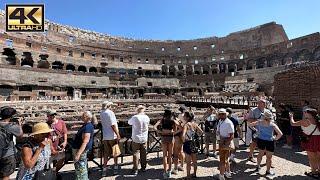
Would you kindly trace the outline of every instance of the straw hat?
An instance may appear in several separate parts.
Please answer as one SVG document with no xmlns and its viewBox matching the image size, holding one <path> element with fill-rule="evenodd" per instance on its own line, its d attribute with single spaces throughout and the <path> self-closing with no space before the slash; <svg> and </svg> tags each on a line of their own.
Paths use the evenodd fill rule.
<svg viewBox="0 0 320 180">
<path fill-rule="evenodd" d="M 115 104 L 114 103 L 110 101 L 104 101 L 102 104 L 106 106 L 110 106 Z"/>
<path fill-rule="evenodd" d="M 146 108 L 146 107 L 142 105 L 141 105 L 137 106 L 136 112 L 137 111 L 139 111 L 143 109 L 144 111 Z"/>
<path fill-rule="evenodd" d="M 53 129 L 51 129 L 47 123 L 41 122 L 36 124 L 35 124 L 32 129 L 32 133 L 29 135 L 31 136 L 39 134 L 49 133 L 53 131 Z"/>
<path fill-rule="evenodd" d="M 222 108 L 218 110 L 218 114 L 227 114 L 229 113 L 225 110 L 227 109 Z"/>
<path fill-rule="evenodd" d="M 273 119 L 273 115 L 272 112 L 268 111 L 267 111 L 263 113 L 264 117 L 264 119 L 271 119 L 272 120 Z"/>
</svg>

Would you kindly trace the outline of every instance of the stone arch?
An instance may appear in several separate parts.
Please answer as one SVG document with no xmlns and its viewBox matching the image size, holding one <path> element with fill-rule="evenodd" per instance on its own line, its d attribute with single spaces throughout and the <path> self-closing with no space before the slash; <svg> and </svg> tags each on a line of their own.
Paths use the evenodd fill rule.
<svg viewBox="0 0 320 180">
<path fill-rule="evenodd" d="M 5 60 L 6 60 L 7 65 L 15 65 L 17 64 L 16 57 L 16 53 L 12 50 L 14 49 L 9 48 L 5 48 L 2 50 L 4 50 L 2 54 L 2 55 L 6 56 Z"/>
<path fill-rule="evenodd" d="M 169 75 L 172 76 L 176 76 L 177 70 L 175 66 L 174 65 L 170 65 L 169 68 Z"/>
<path fill-rule="evenodd" d="M 137 75 L 142 76 L 143 76 L 143 72 L 142 67 L 138 67 L 137 74 Z"/>
<path fill-rule="evenodd" d="M 50 67 L 50 63 L 46 60 L 39 60 L 38 63 L 37 68 L 45 69 L 49 69 Z"/>
<path fill-rule="evenodd" d="M 256 69 L 266 68 L 265 67 L 266 58 L 262 57 L 264 58 L 258 58 L 260 59 L 256 60 Z"/>
<path fill-rule="evenodd" d="M 89 70 L 89 72 L 96 73 L 97 72 L 97 68 L 93 67 L 90 67 Z"/>
<path fill-rule="evenodd" d="M 236 72 L 237 70 L 237 64 L 233 62 L 232 62 L 228 64 L 228 72 Z"/>
<path fill-rule="evenodd" d="M 237 66 L 237 71 L 240 71 L 245 70 L 246 66 L 245 68 L 245 64 L 244 61 L 242 61 L 238 63 Z"/>
<path fill-rule="evenodd" d="M 100 68 L 100 72 L 99 70 L 100 73 L 107 74 L 108 73 L 106 68 Z"/>
<path fill-rule="evenodd" d="M 318 61 L 320 61 L 320 46 L 319 46 L 314 50 L 313 55 L 313 60 Z"/>
<path fill-rule="evenodd" d="M 217 74 L 219 72 L 218 65 L 216 64 L 212 64 L 211 67 L 212 74 Z"/>
<path fill-rule="evenodd" d="M 202 73 L 201 65 L 197 64 L 195 64 L 194 67 L 194 74 L 197 75 L 201 75 Z"/>
<path fill-rule="evenodd" d="M 58 70 L 62 70 L 64 65 L 61 61 L 54 61 L 52 64 L 52 69 Z"/>
<path fill-rule="evenodd" d="M 167 76 L 168 74 L 168 67 L 165 65 L 163 65 L 161 69 L 162 69 L 162 75 Z"/>
<path fill-rule="evenodd" d="M 85 66 L 81 65 L 78 67 L 78 71 L 81 72 L 87 72 L 87 68 Z"/>
<path fill-rule="evenodd" d="M 193 65 L 187 65 L 186 68 L 186 74 L 189 75 L 193 75 L 194 74 L 194 70 L 192 66 Z"/>
<path fill-rule="evenodd" d="M 75 71 L 76 68 L 75 67 L 73 64 L 67 64 L 66 66 L 66 70 L 69 71 Z"/>
<path fill-rule="evenodd" d="M 160 75 L 160 71 L 154 71 L 153 74 L 154 77 L 159 77 Z"/>
<path fill-rule="evenodd" d="M 226 73 L 226 64 L 225 63 L 221 63 L 220 65 L 219 63 L 219 67 L 220 73 Z"/>
<path fill-rule="evenodd" d="M 145 72 L 145 76 L 147 77 L 151 77 L 152 76 L 152 72 L 148 70 L 146 71 Z"/>
<path fill-rule="evenodd" d="M 211 69 L 209 65 L 204 65 L 202 66 L 203 70 L 203 74 L 205 75 L 208 75 L 210 73 Z"/>
<path fill-rule="evenodd" d="M 308 51 L 310 50 L 304 49 L 298 52 L 296 57 L 297 57 L 296 61 L 294 62 L 309 61 L 310 61 L 311 56 L 312 57 L 310 52 Z"/>
<path fill-rule="evenodd" d="M 250 70 L 254 69 L 254 62 L 255 64 L 254 60 L 248 60 L 247 63 L 246 70 Z"/>
<path fill-rule="evenodd" d="M 24 56 L 21 61 L 21 66 L 26 67 L 33 67 L 34 62 L 32 56 L 30 52 L 23 52 L 23 56 Z"/>
</svg>

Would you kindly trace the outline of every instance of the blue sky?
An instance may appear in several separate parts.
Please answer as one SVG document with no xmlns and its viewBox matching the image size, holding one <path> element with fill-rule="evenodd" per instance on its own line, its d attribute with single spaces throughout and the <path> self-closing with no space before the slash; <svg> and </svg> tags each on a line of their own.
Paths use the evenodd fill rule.
<svg viewBox="0 0 320 180">
<path fill-rule="evenodd" d="M 81 28 L 117 36 L 121 36 L 139 39 L 151 39 L 164 40 L 171 39 L 175 40 L 184 39 L 192 39 L 213 36 L 221 37 L 236 31 L 242 30 L 262 24 L 273 21 L 283 25 L 290 39 L 320 31 L 320 0 L 222 0 L 218 1 L 214 0 L 1 0 L 1 9 L 5 9 L 5 3 L 44 3 L 46 6 L 46 18 L 57 23 L 75 26 Z"/>
</svg>

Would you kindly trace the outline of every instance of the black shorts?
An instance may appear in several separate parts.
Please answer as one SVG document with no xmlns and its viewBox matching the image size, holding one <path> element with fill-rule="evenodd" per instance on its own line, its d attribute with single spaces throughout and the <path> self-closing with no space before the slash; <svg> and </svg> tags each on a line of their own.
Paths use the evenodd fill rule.
<svg viewBox="0 0 320 180">
<path fill-rule="evenodd" d="M 270 141 L 264 140 L 258 138 L 257 141 L 257 143 L 258 149 L 262 150 L 266 150 L 270 152 L 274 152 L 275 146 L 274 141 Z"/>
<path fill-rule="evenodd" d="M 16 166 L 16 159 L 14 155 L 7 157 L 1 159 L 0 162 L 0 179 L 4 178 L 2 177 L 7 177 L 14 173 Z"/>
</svg>

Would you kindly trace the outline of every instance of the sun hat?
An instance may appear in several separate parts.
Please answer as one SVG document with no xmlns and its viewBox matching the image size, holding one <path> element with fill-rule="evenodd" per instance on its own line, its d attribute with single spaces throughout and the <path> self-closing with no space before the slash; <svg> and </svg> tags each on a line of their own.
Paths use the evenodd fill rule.
<svg viewBox="0 0 320 180">
<path fill-rule="evenodd" d="M 146 107 L 142 105 L 138 105 L 136 111 L 141 111 L 139 110 L 144 109 L 145 111 Z"/>
<path fill-rule="evenodd" d="M 272 121 L 273 117 L 273 114 L 271 113 L 273 112 L 267 111 L 263 113 L 264 119 L 271 119 Z"/>
<path fill-rule="evenodd" d="M 49 133 L 53 131 L 54 131 L 54 130 L 50 128 L 48 124 L 43 122 L 42 122 L 35 124 L 32 129 L 32 133 L 29 135 L 31 136 L 39 134 Z"/>
</svg>

